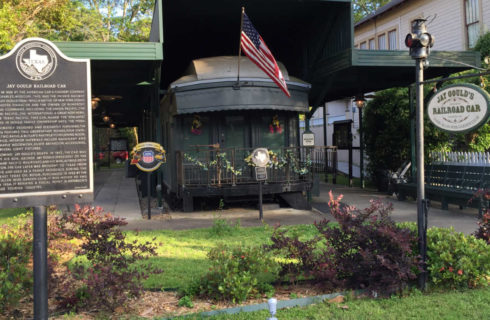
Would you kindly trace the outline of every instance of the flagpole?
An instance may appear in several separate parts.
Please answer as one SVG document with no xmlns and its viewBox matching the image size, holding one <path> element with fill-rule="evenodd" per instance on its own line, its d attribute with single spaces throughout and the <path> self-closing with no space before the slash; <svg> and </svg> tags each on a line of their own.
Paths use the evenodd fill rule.
<svg viewBox="0 0 490 320">
<path fill-rule="evenodd" d="M 234 89 L 239 89 L 240 83 L 240 77 L 239 79 L 240 69 L 241 51 L 241 41 L 243 26 L 244 8 L 243 6 L 242 9 L 241 17 L 240 30 L 239 45 L 238 60 L 238 64 L 237 77 L 237 81 L 234 87 L 236 88 Z"/>
</svg>

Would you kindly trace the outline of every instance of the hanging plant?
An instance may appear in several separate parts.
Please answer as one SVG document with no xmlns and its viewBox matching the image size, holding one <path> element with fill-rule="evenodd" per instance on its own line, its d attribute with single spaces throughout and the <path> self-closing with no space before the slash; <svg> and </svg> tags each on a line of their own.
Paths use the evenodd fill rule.
<svg viewBox="0 0 490 320">
<path fill-rule="evenodd" d="M 282 127 L 281 127 L 278 115 L 277 114 L 273 116 L 271 124 L 269 124 L 269 129 L 270 133 L 282 133 Z"/>
<path fill-rule="evenodd" d="M 191 127 L 191 133 L 196 135 L 200 135 L 202 132 L 202 124 L 201 119 L 199 115 L 194 115 L 194 116 Z"/>
</svg>

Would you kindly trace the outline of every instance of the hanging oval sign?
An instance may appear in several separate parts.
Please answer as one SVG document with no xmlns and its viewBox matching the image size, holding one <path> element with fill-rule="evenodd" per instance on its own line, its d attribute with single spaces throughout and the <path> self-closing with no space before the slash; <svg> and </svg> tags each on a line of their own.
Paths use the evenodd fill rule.
<svg viewBox="0 0 490 320">
<path fill-rule="evenodd" d="M 442 130 L 455 133 L 462 133 L 474 130 L 485 124 L 488 120 L 490 115 L 490 97 L 487 92 L 475 85 L 471 84 L 457 84 L 450 85 L 439 91 L 431 98 L 428 104 L 427 111 L 429 118 L 434 125 Z"/>
<path fill-rule="evenodd" d="M 151 172 L 156 170 L 160 167 L 162 163 L 166 162 L 165 151 L 161 145 L 157 143 L 153 142 L 144 142 L 136 145 L 133 149 L 131 153 L 131 164 L 137 166 L 141 170 L 147 172 Z"/>
</svg>

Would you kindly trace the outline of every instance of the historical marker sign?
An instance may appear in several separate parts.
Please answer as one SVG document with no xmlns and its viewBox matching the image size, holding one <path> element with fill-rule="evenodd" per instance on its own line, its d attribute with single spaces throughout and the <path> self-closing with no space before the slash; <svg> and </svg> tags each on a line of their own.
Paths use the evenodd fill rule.
<svg viewBox="0 0 490 320">
<path fill-rule="evenodd" d="M 52 43 L 44 39 L 30 38 L 20 42 L 7 54 L 0 57 L 0 144 L 0 207 L 20 207 L 92 201 L 93 195 L 92 155 L 90 64 L 89 59 L 72 59 L 67 57 Z"/>
<path fill-rule="evenodd" d="M 488 94 L 476 85 L 468 84 L 449 85 L 435 94 L 429 102 L 427 109 L 429 118 L 434 125 L 440 129 L 445 131 L 459 133 L 466 132 L 477 129 L 488 121 L 490 114 L 490 99 Z"/>
</svg>

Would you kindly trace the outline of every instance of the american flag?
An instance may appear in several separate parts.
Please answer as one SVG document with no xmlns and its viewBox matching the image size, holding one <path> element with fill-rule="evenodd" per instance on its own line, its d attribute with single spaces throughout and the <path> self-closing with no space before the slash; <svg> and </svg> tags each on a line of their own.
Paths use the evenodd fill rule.
<svg viewBox="0 0 490 320">
<path fill-rule="evenodd" d="M 287 85 L 274 57 L 262 38 L 252 24 L 247 15 L 243 12 L 243 22 L 241 34 L 241 48 L 249 58 L 273 80 L 289 98 L 290 94 L 287 88 Z"/>
</svg>

